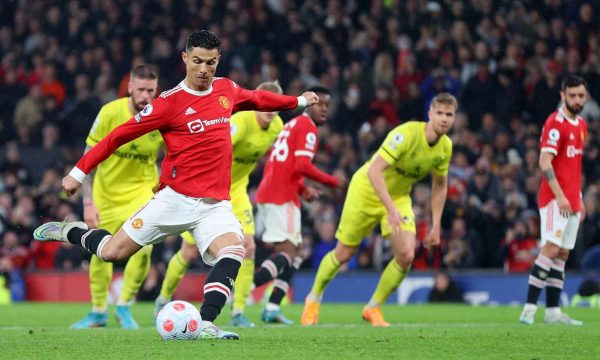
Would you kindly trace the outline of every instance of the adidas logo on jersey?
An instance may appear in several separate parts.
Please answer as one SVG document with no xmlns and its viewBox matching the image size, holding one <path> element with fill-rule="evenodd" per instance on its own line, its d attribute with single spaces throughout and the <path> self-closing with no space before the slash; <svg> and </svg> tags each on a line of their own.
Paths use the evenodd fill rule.
<svg viewBox="0 0 600 360">
<path fill-rule="evenodd" d="M 190 107 L 189 106 L 185 112 L 185 115 L 189 115 L 196 114 L 196 111 Z"/>
</svg>

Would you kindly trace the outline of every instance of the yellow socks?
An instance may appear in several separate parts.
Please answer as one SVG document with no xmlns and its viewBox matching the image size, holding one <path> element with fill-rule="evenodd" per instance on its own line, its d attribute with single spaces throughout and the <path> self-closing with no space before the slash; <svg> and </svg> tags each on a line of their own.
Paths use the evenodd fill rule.
<svg viewBox="0 0 600 360">
<path fill-rule="evenodd" d="M 244 259 L 240 268 L 234 285 L 233 308 L 233 313 L 243 313 L 246 303 L 251 291 L 253 283 L 253 278 L 255 266 L 255 262 L 254 259 Z"/>
<path fill-rule="evenodd" d="M 313 285 L 310 295 L 316 297 L 312 300 L 319 301 L 323 293 L 325 288 L 328 284 L 336 275 L 341 265 L 335 256 L 334 249 L 324 256 L 319 266 Z"/>
<path fill-rule="evenodd" d="M 149 245 L 144 247 L 128 259 L 126 266 L 124 270 L 123 285 L 120 296 L 118 301 L 118 305 L 127 305 L 136 295 L 144 280 L 148 274 L 151 263 L 151 255 L 153 246 Z"/>
<path fill-rule="evenodd" d="M 383 272 L 377 287 L 370 300 L 368 306 L 378 306 L 384 304 L 389 295 L 398 287 L 410 269 L 406 270 L 402 269 L 395 259 L 392 259 Z"/>
<path fill-rule="evenodd" d="M 182 257 L 180 249 L 171 259 L 168 265 L 164 280 L 163 281 L 160 296 L 165 299 L 170 300 L 175 290 L 189 267 L 189 264 L 186 263 Z"/>
<path fill-rule="evenodd" d="M 105 262 L 101 260 L 96 256 L 92 255 L 90 263 L 89 274 L 91 295 L 93 310 L 95 312 L 106 312 L 109 287 L 112 278 L 113 264 L 109 262 Z"/>
</svg>

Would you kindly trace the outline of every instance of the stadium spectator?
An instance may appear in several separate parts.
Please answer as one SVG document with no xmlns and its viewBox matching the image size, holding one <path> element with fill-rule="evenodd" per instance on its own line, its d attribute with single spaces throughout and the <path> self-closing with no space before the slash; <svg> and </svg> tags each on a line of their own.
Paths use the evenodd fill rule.
<svg viewBox="0 0 600 360">
<path fill-rule="evenodd" d="M 470 127 L 478 130 L 481 125 L 484 114 L 494 110 L 494 98 L 496 90 L 494 80 L 490 73 L 488 59 L 482 59 L 477 62 L 476 72 L 474 76 L 469 79 L 462 90 L 461 103 L 466 113 L 469 120 Z M 482 139 L 485 141 L 488 139 Z"/>
<path fill-rule="evenodd" d="M 434 278 L 434 284 L 432 288 L 429 293 L 428 298 L 429 303 L 460 303 L 464 302 L 463 291 L 457 283 L 452 280 L 447 272 L 440 271 L 442 272 L 437 272 Z"/>
<path fill-rule="evenodd" d="M 16 129 L 22 126 L 30 128 L 34 127 L 43 120 L 42 112 L 43 104 L 43 97 L 41 88 L 37 85 L 35 85 L 30 88 L 27 96 L 22 98 L 16 103 L 13 121 Z"/>
<path fill-rule="evenodd" d="M 317 235 L 318 233 L 318 239 L 317 243 L 314 247 L 311 260 L 313 268 L 317 268 L 321 261 L 324 256 L 332 250 L 334 249 L 336 244 L 335 235 L 336 222 L 330 218 L 322 219 L 315 224 Z"/>
<path fill-rule="evenodd" d="M 480 240 L 475 237 L 472 232 L 467 229 L 465 219 L 458 217 L 453 220 L 452 225 L 444 251 L 442 262 L 445 267 L 451 269 L 457 269 L 473 267 L 477 260 L 477 250 Z"/>
<path fill-rule="evenodd" d="M 538 239 L 531 236 L 528 232 L 527 222 L 521 219 L 516 221 L 512 227 L 507 230 L 506 235 L 502 243 L 503 247 L 504 271 L 511 273 L 526 272 L 530 270 L 539 252 Z"/>
<path fill-rule="evenodd" d="M 5 257 L 10 260 L 12 268 L 22 271 L 26 269 L 30 263 L 31 257 L 29 249 L 20 242 L 19 237 L 16 231 L 10 230 L 4 232 L 2 236 L 2 241 L 0 245 L 0 256 Z"/>
<path fill-rule="evenodd" d="M 56 251 L 53 259 L 55 268 L 63 270 L 80 270 L 87 271 L 89 267 L 89 262 L 90 254 L 82 248 L 69 243 L 57 243 L 60 245 Z"/>
</svg>

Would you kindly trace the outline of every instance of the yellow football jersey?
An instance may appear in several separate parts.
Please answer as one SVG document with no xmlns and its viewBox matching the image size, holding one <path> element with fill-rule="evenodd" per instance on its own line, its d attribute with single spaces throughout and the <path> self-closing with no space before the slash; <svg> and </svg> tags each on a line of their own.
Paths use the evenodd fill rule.
<svg viewBox="0 0 600 360">
<path fill-rule="evenodd" d="M 115 207 L 122 206 L 133 211 L 148 201 L 152 195 L 152 188 L 158 183 L 157 153 L 163 143 L 162 135 L 157 131 L 152 131 L 120 147 L 108 158 L 97 167 L 93 182 L 93 198 L 96 206 L 101 214 L 108 212 Z M 86 140 L 86 144 L 92 147 L 102 140 L 114 128 L 130 119 L 133 115 L 130 111 L 128 105 L 129 98 L 121 98 L 104 105 L 101 109 L 94 123 Z M 132 213 L 122 214 L 125 219 Z"/>
<path fill-rule="evenodd" d="M 243 111 L 233 115 L 231 119 L 231 130 L 233 153 L 232 178 L 231 191 L 232 195 L 241 191 L 246 192 L 247 187 L 249 180 L 249 176 L 262 156 L 264 155 L 274 142 L 283 127 L 283 120 L 278 116 L 275 117 L 267 129 L 262 129 L 258 123 L 255 111 Z"/>
<path fill-rule="evenodd" d="M 412 185 L 432 172 L 438 175 L 442 176 L 447 174 L 452 152 L 452 140 L 444 134 L 435 145 L 430 146 L 427 142 L 425 134 L 425 122 L 410 121 L 397 127 L 390 132 L 376 153 L 384 159 L 391 166 L 383 173 L 389 194 L 393 199 L 401 196 L 411 194 Z M 352 180 L 360 188 L 360 193 L 376 202 L 380 201 L 376 194 L 368 177 L 367 173 L 371 160 L 369 160 L 355 173 Z"/>
</svg>

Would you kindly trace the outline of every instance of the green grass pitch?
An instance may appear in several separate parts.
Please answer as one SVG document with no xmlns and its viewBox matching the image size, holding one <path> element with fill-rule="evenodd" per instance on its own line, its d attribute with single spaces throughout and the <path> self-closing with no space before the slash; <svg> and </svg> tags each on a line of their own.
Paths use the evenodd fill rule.
<svg viewBox="0 0 600 360">
<path fill-rule="evenodd" d="M 520 309 L 516 307 L 479 307 L 439 305 L 384 306 L 385 318 L 393 324 L 390 328 L 373 328 L 361 319 L 362 304 L 323 304 L 320 325 L 314 327 L 265 325 L 260 322 L 260 306 L 249 306 L 246 313 L 258 326 L 253 329 L 239 329 L 241 341 L 205 340 L 164 342 L 154 328 L 152 319 L 153 303 L 139 303 L 133 306 L 133 312 L 141 327 L 139 331 L 121 330 L 114 318 L 114 308 L 110 308 L 111 313 L 108 329 L 68 330 L 68 326 L 89 311 L 89 304 L 57 304 L 26 303 L 0 307 L 0 359 L 238 359 L 242 360 L 255 359 L 412 359 L 600 359 L 600 313 L 599 309 L 569 308 L 565 310 L 573 317 L 584 321 L 583 327 L 543 324 L 543 308 L 538 311 L 537 323 L 531 327 L 517 323 Z M 302 310 L 301 304 L 284 307 L 285 314 L 297 321 Z M 216 323 L 226 326 L 230 311 L 226 309 Z"/>
</svg>

